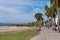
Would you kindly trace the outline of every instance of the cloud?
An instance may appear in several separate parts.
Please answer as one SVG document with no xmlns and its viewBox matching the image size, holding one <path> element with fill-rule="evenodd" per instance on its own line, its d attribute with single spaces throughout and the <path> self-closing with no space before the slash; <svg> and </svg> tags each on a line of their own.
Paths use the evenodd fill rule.
<svg viewBox="0 0 60 40">
<path fill-rule="evenodd" d="M 50 4 L 48 0 L 0 0 L 0 22 L 10 22 L 11 24 L 11 22 L 15 23 L 19 23 L 30 22 L 35 21 L 34 14 L 38 12 L 42 12 L 44 15 L 44 6 L 46 5 L 50 6 Z"/>
<path fill-rule="evenodd" d="M 1 7 L 0 5 L 0 11 L 6 12 L 10 12 L 7 14 L 12 13 L 17 13 L 18 12 L 15 8 L 11 7 Z"/>
</svg>

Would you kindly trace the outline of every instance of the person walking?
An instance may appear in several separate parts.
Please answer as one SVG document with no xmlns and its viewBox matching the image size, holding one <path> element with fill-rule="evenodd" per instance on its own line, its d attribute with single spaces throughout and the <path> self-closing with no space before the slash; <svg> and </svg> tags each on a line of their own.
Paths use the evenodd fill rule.
<svg viewBox="0 0 60 40">
<path fill-rule="evenodd" d="M 52 29 L 52 30 L 57 31 L 57 28 L 56 30 L 57 26 L 55 23 Z"/>
</svg>

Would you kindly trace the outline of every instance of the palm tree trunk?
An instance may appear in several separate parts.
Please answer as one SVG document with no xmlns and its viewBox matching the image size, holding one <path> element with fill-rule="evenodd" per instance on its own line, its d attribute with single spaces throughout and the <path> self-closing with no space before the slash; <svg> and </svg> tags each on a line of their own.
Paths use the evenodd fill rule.
<svg viewBox="0 0 60 40">
<path fill-rule="evenodd" d="M 56 24 L 55 17 L 54 18 L 54 24 Z"/>
<path fill-rule="evenodd" d="M 59 19 L 58 28 L 60 34 L 60 17 Z"/>
<path fill-rule="evenodd" d="M 53 25 L 53 17 L 51 17 L 51 28 Z"/>
</svg>

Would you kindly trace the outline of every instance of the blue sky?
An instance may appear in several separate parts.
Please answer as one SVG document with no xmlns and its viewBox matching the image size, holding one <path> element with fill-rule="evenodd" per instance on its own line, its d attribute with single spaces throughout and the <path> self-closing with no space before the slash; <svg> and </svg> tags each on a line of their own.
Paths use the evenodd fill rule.
<svg viewBox="0 0 60 40">
<path fill-rule="evenodd" d="M 43 18 L 46 20 L 46 16 L 44 14 L 45 13 L 44 6 L 46 5 L 50 6 L 50 1 L 48 0 L 0 0 L 0 22 L 5 23 L 24 23 L 36 21 L 35 17 L 34 19 L 34 14 L 40 12 L 43 14 Z"/>
</svg>

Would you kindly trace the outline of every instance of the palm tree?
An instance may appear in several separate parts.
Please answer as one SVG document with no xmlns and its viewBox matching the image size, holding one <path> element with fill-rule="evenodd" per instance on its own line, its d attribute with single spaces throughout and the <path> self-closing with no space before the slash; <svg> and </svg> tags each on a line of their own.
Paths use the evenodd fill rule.
<svg viewBox="0 0 60 40">
<path fill-rule="evenodd" d="M 54 22 L 55 24 L 55 20 L 57 13 L 57 9 L 53 6 L 50 7 L 50 8 L 47 6 L 45 6 L 46 14 L 47 17 L 52 19 L 50 20 L 51 22 L 54 17 Z"/>
<path fill-rule="evenodd" d="M 53 0 L 50 0 L 50 3 L 53 4 Z"/>
<path fill-rule="evenodd" d="M 48 18 L 49 23 L 48 21 L 49 25 L 53 22 L 51 22 L 52 20 L 51 19 L 51 14 L 50 9 L 46 4 L 45 8 L 46 12 L 45 14 Z"/>
<path fill-rule="evenodd" d="M 57 10 L 54 6 L 52 7 L 51 8 L 51 15 L 54 19 L 54 23 L 55 23 L 55 19 L 57 14 Z"/>
<path fill-rule="evenodd" d="M 38 21 L 40 21 L 42 18 L 42 13 L 37 13 L 36 12 L 35 17 L 37 20 Z"/>
<path fill-rule="evenodd" d="M 48 10 L 48 6 L 46 4 L 45 9 L 46 10 Z"/>
<path fill-rule="evenodd" d="M 51 21 L 52 16 L 51 11 L 49 7 L 47 6 L 45 6 L 46 13 L 45 14 L 48 18 L 51 23 L 52 19 Z"/>
<path fill-rule="evenodd" d="M 46 12 L 45 14 L 49 19 L 50 15 L 50 9 L 46 4 L 45 8 Z"/>
<path fill-rule="evenodd" d="M 56 0 L 50 0 L 51 6 L 54 6 L 55 5 L 54 1 Z"/>
<path fill-rule="evenodd" d="M 50 0 L 51 5 L 51 9 L 52 13 L 51 11 L 52 17 L 54 18 L 54 22 L 55 24 L 55 19 L 57 14 L 57 10 L 54 4 L 54 1 L 57 1 L 55 0 Z"/>
<path fill-rule="evenodd" d="M 37 25 L 40 26 L 41 26 L 43 18 L 42 17 L 42 13 L 37 13 L 36 12 L 35 17 L 37 20 Z"/>
</svg>

